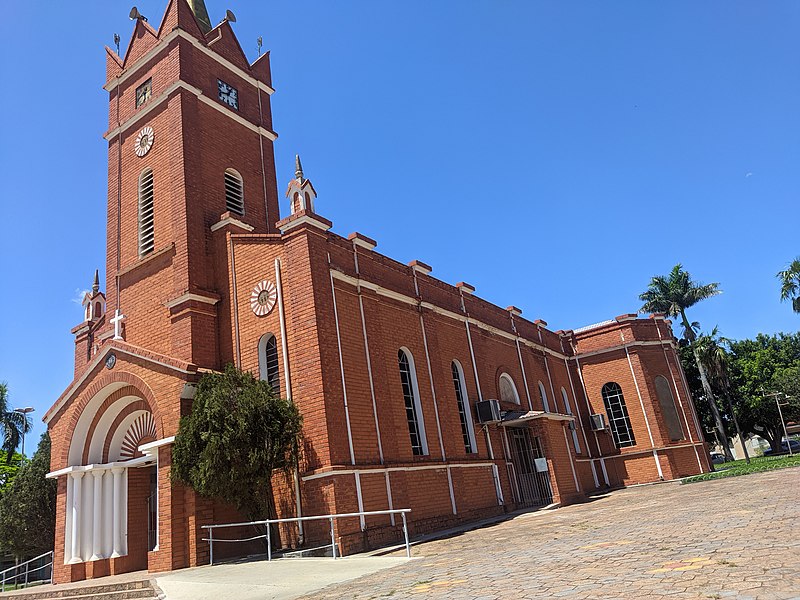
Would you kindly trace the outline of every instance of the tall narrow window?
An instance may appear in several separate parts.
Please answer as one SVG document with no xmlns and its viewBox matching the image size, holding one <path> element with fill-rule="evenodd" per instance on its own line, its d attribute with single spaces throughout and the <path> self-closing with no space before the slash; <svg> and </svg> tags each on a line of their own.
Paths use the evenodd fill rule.
<svg viewBox="0 0 800 600">
<path fill-rule="evenodd" d="M 572 435 L 574 448 L 576 453 L 580 453 L 581 451 L 579 440 L 577 432 L 577 426 L 576 421 L 570 421 L 570 428 Z M 566 414 L 572 416 L 573 414 L 569 400 L 566 390 L 562 387 L 561 389 L 563 402 L 564 402 Z"/>
<path fill-rule="evenodd" d="M 414 455 L 427 455 L 428 451 L 423 421 L 415 370 L 412 356 L 406 349 L 400 349 L 398 353 L 398 361 L 404 401 L 412 451 Z"/>
<path fill-rule="evenodd" d="M 610 382 L 604 385 L 601 392 L 615 444 L 619 448 L 634 446 L 636 443 L 635 439 L 623 394 L 620 385 L 614 382 Z"/>
<path fill-rule="evenodd" d="M 260 379 L 265 381 L 270 384 L 274 391 L 280 394 L 280 384 L 279 371 L 278 352 L 276 339 L 273 334 L 269 333 L 263 335 L 259 341 L 258 355 L 259 357 L 259 371 Z"/>
<path fill-rule="evenodd" d="M 451 369 L 454 385 L 456 398 L 465 450 L 467 454 L 477 452 L 470 412 L 463 372 L 460 363 L 454 360 L 451 364 Z"/>
<path fill-rule="evenodd" d="M 655 385 L 660 407 L 664 422 L 667 428 L 668 434 L 671 441 L 679 441 L 684 439 L 684 436 L 671 388 L 667 379 L 660 375 L 655 378 Z"/>
<path fill-rule="evenodd" d="M 227 169 L 224 175 L 226 206 L 227 210 L 242 215 L 244 214 L 243 181 L 239 173 L 232 169 Z"/>
<path fill-rule="evenodd" d="M 513 380 L 508 373 L 502 373 L 499 379 L 499 393 L 501 401 L 511 403 L 520 404 L 519 396 Z"/>
<path fill-rule="evenodd" d="M 543 384 L 540 380 L 538 383 L 538 387 L 543 408 L 544 412 L 550 412 L 550 408 L 548 400 L 545 389 Z"/>
<path fill-rule="evenodd" d="M 138 184 L 138 243 L 139 255 L 143 256 L 153 251 L 154 247 L 154 194 L 153 171 L 148 168 L 141 173 Z"/>
</svg>

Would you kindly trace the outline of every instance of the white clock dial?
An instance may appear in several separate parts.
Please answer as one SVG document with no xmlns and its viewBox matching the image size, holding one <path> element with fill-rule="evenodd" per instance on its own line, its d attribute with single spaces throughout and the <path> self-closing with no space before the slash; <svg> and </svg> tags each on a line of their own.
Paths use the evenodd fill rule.
<svg viewBox="0 0 800 600">
<path fill-rule="evenodd" d="M 148 126 L 141 130 L 136 139 L 134 148 L 137 156 L 142 157 L 148 153 L 153 145 L 154 141 L 154 131 L 152 127 Z"/>
<path fill-rule="evenodd" d="M 250 300 L 251 308 L 257 316 L 264 316 L 270 313 L 276 304 L 277 298 L 277 290 L 275 284 L 267 280 L 263 280 L 256 285 L 252 291 Z"/>
</svg>

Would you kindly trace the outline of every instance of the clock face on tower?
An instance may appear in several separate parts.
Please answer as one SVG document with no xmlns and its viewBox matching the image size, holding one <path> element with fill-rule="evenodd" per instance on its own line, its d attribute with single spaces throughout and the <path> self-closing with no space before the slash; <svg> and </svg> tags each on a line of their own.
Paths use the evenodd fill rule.
<svg viewBox="0 0 800 600">
<path fill-rule="evenodd" d="M 232 108 L 238 110 L 239 107 L 238 102 L 238 94 L 237 90 L 228 84 L 218 79 L 218 88 L 219 100 L 226 104 Z"/>
</svg>

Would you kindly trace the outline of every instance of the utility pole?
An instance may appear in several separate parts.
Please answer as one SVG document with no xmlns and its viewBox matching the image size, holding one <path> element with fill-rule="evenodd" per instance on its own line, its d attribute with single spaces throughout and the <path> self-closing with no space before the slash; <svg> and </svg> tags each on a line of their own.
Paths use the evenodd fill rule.
<svg viewBox="0 0 800 600">
<path fill-rule="evenodd" d="M 789 404 L 787 403 L 781 404 L 780 399 L 779 401 L 781 395 L 786 396 L 781 392 L 774 392 L 770 393 L 765 393 L 764 396 L 767 397 L 774 397 L 779 414 L 784 435 L 786 440 L 789 453 L 790 457 L 793 453 L 791 446 L 791 441 L 788 435 L 785 422 L 782 413 L 781 406 Z"/>
</svg>

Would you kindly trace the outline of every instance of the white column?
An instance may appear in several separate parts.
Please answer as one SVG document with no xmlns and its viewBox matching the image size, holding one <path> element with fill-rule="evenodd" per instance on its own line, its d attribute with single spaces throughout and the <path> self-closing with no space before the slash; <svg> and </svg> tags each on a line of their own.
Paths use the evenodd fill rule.
<svg viewBox="0 0 800 600">
<path fill-rule="evenodd" d="M 155 489 L 155 495 L 154 499 L 156 510 L 155 535 L 156 539 L 153 551 L 159 550 L 160 532 L 160 504 L 159 497 L 160 499 L 159 483 L 160 485 L 159 476 L 159 458 L 160 448 L 155 448 L 155 455 L 156 460 L 155 469 L 156 482 Z"/>
<path fill-rule="evenodd" d="M 70 473 L 69 477 L 73 477 L 72 512 L 71 558 L 68 564 L 74 564 L 82 562 L 80 531 L 81 520 L 80 516 L 81 510 L 81 479 L 83 475 L 82 471 Z"/>
<path fill-rule="evenodd" d="M 97 560 L 103 558 L 102 541 L 102 515 L 103 511 L 102 494 L 102 480 L 105 470 L 103 469 L 95 469 L 91 472 L 93 477 L 93 526 L 92 549 L 92 555 L 90 560 Z"/>
<path fill-rule="evenodd" d="M 121 466 L 112 468 L 113 480 L 113 502 L 112 506 L 113 542 L 113 551 L 111 557 L 116 558 L 123 555 L 121 534 L 123 513 L 122 508 L 122 475 L 124 470 Z"/>
</svg>

